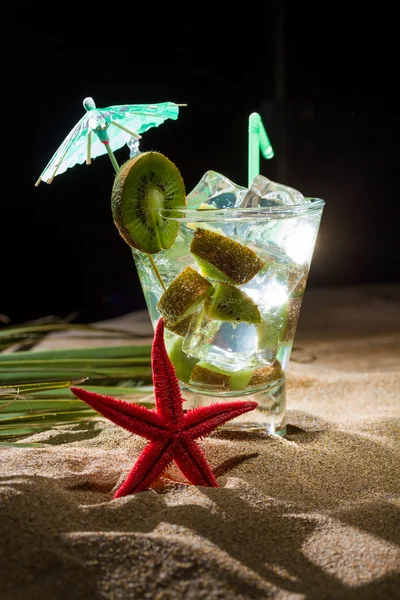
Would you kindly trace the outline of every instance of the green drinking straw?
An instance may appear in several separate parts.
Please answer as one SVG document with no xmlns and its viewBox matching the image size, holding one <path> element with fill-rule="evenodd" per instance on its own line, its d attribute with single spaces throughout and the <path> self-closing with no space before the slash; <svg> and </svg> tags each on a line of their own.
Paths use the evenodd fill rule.
<svg viewBox="0 0 400 600">
<path fill-rule="evenodd" d="M 257 113 L 253 113 L 249 116 L 248 155 L 248 185 L 249 189 L 254 177 L 260 174 L 260 151 L 265 159 L 270 159 L 274 157 L 274 152 L 266 131 L 262 122 L 261 116 Z"/>
</svg>

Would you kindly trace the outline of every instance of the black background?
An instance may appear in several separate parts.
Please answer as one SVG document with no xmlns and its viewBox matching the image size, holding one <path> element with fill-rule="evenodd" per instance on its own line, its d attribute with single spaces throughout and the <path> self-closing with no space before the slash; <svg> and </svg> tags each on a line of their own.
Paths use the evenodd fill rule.
<svg viewBox="0 0 400 600">
<path fill-rule="evenodd" d="M 64 317 L 76 310 L 80 322 L 103 319 L 146 307 L 130 251 L 112 223 L 109 199 L 115 173 L 107 156 L 96 158 L 91 166 L 79 165 L 56 177 L 51 185 L 34 185 L 42 170 L 84 111 L 81 101 L 91 95 L 98 106 L 166 102 L 188 103 L 176 121 L 168 121 L 142 135 L 141 150 L 161 150 L 181 169 L 188 192 L 209 168 L 220 172 L 242 186 L 247 184 L 247 130 L 249 113 L 260 112 L 275 151 L 275 158 L 261 161 L 261 174 L 301 190 L 304 195 L 324 198 L 326 204 L 309 279 L 309 286 L 331 286 L 400 281 L 399 156 L 399 54 L 394 13 L 375 6 L 369 12 L 364 5 L 325 5 L 311 3 L 271 2 L 231 8 L 227 5 L 194 6 L 189 16 L 175 5 L 134 8 L 129 18 L 122 5 L 96 15 L 102 26 L 93 26 L 92 15 L 81 26 L 64 33 L 53 27 L 14 29 L 6 52 L 7 90 L 3 129 L 3 163 L 0 254 L 1 258 L 0 312 L 8 315 L 13 323 L 52 314 Z M 126 147 L 115 152 L 120 164 L 130 156 Z"/>
</svg>

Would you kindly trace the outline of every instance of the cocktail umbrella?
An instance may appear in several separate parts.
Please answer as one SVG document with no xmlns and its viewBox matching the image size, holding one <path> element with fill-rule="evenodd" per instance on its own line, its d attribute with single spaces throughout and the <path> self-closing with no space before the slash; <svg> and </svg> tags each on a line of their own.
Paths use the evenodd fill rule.
<svg viewBox="0 0 400 600">
<path fill-rule="evenodd" d="M 83 105 L 87 111 L 70 132 L 56 152 L 40 176 L 35 185 L 39 186 L 40 180 L 50 184 L 56 176 L 77 164 L 91 164 L 91 159 L 104 154 L 108 154 L 116 172 L 120 169 L 113 152 L 129 142 L 133 138 L 139 139 L 141 133 L 159 125 L 168 119 L 176 120 L 179 112 L 179 106 L 185 105 L 168 102 L 144 105 L 118 105 L 97 109 L 92 97 L 84 98 Z"/>
</svg>

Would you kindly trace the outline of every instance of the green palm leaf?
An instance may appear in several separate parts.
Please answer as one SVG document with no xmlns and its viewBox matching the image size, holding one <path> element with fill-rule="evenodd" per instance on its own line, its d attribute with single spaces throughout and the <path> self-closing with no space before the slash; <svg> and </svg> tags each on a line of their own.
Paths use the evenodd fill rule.
<svg viewBox="0 0 400 600">
<path fill-rule="evenodd" d="M 105 346 L 37 351 L 33 350 L 19 351 L 3 350 L 0 355 L 0 444 L 15 447 L 38 446 L 33 442 L 24 443 L 24 438 L 43 431 L 81 423 L 87 424 L 91 420 L 101 418 L 96 412 L 72 394 L 70 386 L 77 385 L 97 392 L 154 407 L 152 396 L 151 345 L 134 343 L 120 346 Z M 90 341 L 96 335 L 112 334 L 117 337 L 134 338 L 133 334 L 123 330 L 62 323 L 48 323 L 32 322 L 13 326 L 2 327 L 0 331 L 0 348 L 9 348 L 16 340 L 41 339 L 49 333 L 61 330 L 77 330 L 85 334 L 90 333 Z"/>
</svg>

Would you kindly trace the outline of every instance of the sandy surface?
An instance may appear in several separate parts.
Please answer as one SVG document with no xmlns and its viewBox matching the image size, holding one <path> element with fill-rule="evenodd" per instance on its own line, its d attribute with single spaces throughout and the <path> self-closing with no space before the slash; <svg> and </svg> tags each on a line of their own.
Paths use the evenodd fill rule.
<svg viewBox="0 0 400 600">
<path fill-rule="evenodd" d="M 113 490 L 120 484 L 147 442 L 101 419 L 90 425 L 38 434 L 29 439 L 47 444 L 38 448 L 0 448 L 0 596 L 1 600 L 194 599 L 240 599 L 315 600 L 334 599 L 387 600 L 400 597 L 400 286 L 371 286 L 358 288 L 307 290 L 288 376 L 288 433 L 285 438 L 218 431 L 201 443 L 221 485 L 217 490 L 187 485 L 177 469 L 171 468 L 153 490 L 113 501 Z M 69 335 L 51 336 L 40 347 L 64 347 L 72 342 Z M 137 328 L 137 315 L 128 315 L 106 324 Z M 151 333 L 146 313 L 139 316 L 141 334 Z"/>
</svg>

